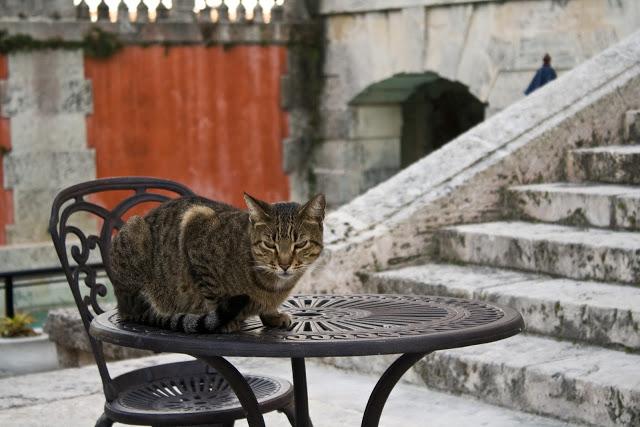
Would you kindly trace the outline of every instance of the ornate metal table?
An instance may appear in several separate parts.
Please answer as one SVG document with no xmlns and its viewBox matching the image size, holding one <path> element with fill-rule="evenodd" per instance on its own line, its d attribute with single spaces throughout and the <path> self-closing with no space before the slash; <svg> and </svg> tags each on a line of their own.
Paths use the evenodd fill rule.
<svg viewBox="0 0 640 427">
<path fill-rule="evenodd" d="M 281 308 L 292 316 L 293 324 L 288 330 L 264 328 L 259 320 L 249 320 L 240 332 L 229 334 L 213 334 L 191 335 L 135 324 L 121 322 L 116 310 L 103 313 L 92 320 L 90 332 L 97 339 L 119 345 L 157 351 L 189 354 L 205 361 L 221 372 L 236 393 L 245 411 L 250 426 L 264 426 L 264 421 L 258 409 L 256 399 L 244 378 L 223 356 L 291 357 L 293 374 L 296 426 L 310 426 L 305 366 L 305 357 L 380 355 L 378 354 L 402 354 L 384 373 L 373 390 L 363 416 L 362 427 L 377 426 L 385 403 L 392 389 L 403 374 L 426 354 L 437 350 L 486 343 L 510 337 L 522 331 L 524 326 L 522 318 L 515 310 L 483 302 L 443 297 L 403 295 L 299 295 L 291 297 Z"/>
</svg>

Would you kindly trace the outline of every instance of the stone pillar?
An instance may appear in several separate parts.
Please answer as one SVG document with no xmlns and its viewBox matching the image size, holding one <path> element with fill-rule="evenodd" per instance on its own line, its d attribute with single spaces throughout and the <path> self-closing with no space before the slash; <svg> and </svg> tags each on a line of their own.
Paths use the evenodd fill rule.
<svg viewBox="0 0 640 427">
<path fill-rule="evenodd" d="M 5 188 L 12 190 L 14 201 L 14 223 L 7 226 L 8 243 L 50 241 L 47 229 L 49 209 L 56 194 L 62 189 L 73 184 L 95 178 L 96 174 L 94 150 L 87 148 L 85 115 L 92 112 L 92 98 L 91 83 L 84 78 L 83 51 L 49 50 L 26 53 L 11 53 L 8 58 L 9 75 L 8 80 L 0 82 L 0 111 L 2 116 L 10 119 L 11 151 L 4 156 Z"/>
<path fill-rule="evenodd" d="M 323 54 L 323 36 L 320 18 L 316 12 L 317 2 L 312 2 L 313 7 L 309 8 L 305 0 L 289 0 L 284 3 L 284 18 L 286 24 L 298 24 L 294 31 L 299 31 L 304 43 L 290 43 L 287 55 L 287 74 L 281 78 L 281 107 L 289 113 L 289 136 L 283 142 L 283 168 L 290 178 L 291 198 L 297 201 L 304 201 L 317 191 L 316 181 L 313 175 L 310 156 L 317 137 L 319 124 L 316 120 L 318 116 Z M 297 35 L 291 34 L 291 40 L 298 39 Z"/>
</svg>

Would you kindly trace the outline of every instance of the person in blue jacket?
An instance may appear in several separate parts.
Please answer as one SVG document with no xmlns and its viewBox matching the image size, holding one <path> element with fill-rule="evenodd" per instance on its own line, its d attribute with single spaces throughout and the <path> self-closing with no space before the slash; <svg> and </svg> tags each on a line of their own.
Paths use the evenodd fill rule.
<svg viewBox="0 0 640 427">
<path fill-rule="evenodd" d="M 525 95 L 528 95 L 537 89 L 543 86 L 557 77 L 555 70 L 551 66 L 551 58 L 548 53 L 543 58 L 543 66 L 539 69 L 537 71 L 533 79 L 528 87 L 525 91 Z"/>
</svg>

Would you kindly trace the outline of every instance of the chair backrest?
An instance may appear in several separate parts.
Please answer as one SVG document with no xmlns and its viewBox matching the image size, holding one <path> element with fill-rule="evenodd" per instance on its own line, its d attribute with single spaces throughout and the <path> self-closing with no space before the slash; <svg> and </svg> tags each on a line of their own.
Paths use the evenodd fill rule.
<svg viewBox="0 0 640 427">
<path fill-rule="evenodd" d="M 60 192 L 53 203 L 49 225 L 49 229 L 56 251 L 77 305 L 101 375 L 107 399 L 114 397 L 115 392 L 112 388 L 111 381 L 105 362 L 101 343 L 90 336 L 89 327 L 93 317 L 104 312 L 101 303 L 107 295 L 107 286 L 103 283 L 99 283 L 98 274 L 104 269 L 111 280 L 112 276 L 110 269 L 110 251 L 112 235 L 124 224 L 127 213 L 143 204 L 159 204 L 172 198 L 194 194 L 191 190 L 182 185 L 171 181 L 145 177 L 122 177 L 116 178 L 100 179 L 75 185 Z M 113 200 L 115 195 L 118 201 L 114 208 L 105 207 L 99 200 L 106 198 Z"/>
</svg>

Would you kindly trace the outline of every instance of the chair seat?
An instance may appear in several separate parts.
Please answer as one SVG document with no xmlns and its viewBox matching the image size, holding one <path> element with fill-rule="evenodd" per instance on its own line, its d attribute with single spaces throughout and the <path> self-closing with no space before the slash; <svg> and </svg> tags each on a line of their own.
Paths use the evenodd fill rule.
<svg viewBox="0 0 640 427">
<path fill-rule="evenodd" d="M 232 389 L 223 377 L 212 368 L 200 361 L 189 361 L 160 365 L 131 371 L 114 379 L 114 384 L 120 392 L 114 400 L 105 404 L 105 414 L 114 421 L 132 424 L 147 425 L 192 425 L 210 423 L 225 423 L 245 417 L 245 413 Z M 245 377 L 256 396 L 262 413 L 284 408 L 292 402 L 293 390 L 291 383 L 282 379 L 271 377 L 250 375 Z"/>
</svg>

